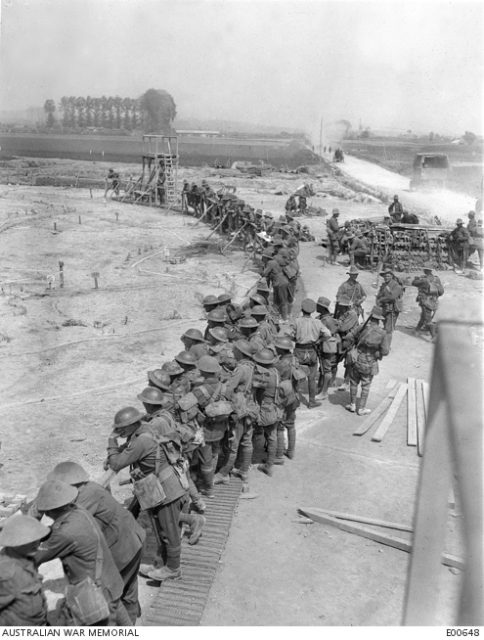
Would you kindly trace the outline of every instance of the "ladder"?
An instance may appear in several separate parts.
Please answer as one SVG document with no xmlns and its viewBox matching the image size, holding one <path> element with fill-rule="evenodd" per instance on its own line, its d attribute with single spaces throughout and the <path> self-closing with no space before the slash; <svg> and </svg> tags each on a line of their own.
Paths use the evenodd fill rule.
<svg viewBox="0 0 484 640">
<path fill-rule="evenodd" d="M 170 154 L 163 154 L 162 157 L 164 162 L 165 176 L 165 188 L 167 204 L 171 206 L 176 204 L 177 197 L 176 193 L 177 179 L 178 158 L 169 153 Z"/>
</svg>

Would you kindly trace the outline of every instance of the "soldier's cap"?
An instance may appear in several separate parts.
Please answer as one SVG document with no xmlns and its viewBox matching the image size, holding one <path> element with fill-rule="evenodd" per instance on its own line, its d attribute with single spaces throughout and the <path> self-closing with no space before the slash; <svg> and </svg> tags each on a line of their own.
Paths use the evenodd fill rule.
<svg viewBox="0 0 484 640">
<path fill-rule="evenodd" d="M 202 303 L 203 307 L 210 306 L 214 306 L 218 305 L 218 300 L 217 296 L 213 295 L 208 295 L 203 298 Z"/>
<path fill-rule="evenodd" d="M 427 262 L 423 264 L 423 269 L 424 271 L 428 271 L 432 272 L 433 271 L 433 267 L 431 263 Z"/>
<path fill-rule="evenodd" d="M 48 511 L 65 506 L 74 502 L 78 494 L 78 489 L 60 480 L 48 480 L 41 485 L 38 495 L 35 500 L 37 508 L 41 511 Z"/>
<path fill-rule="evenodd" d="M 476 214 L 475 213 L 472 209 L 471 211 L 469 211 L 467 215 L 469 216 L 467 217 L 475 217 Z"/>
<path fill-rule="evenodd" d="M 233 345 L 239 352 L 246 356 L 250 358 L 252 358 L 254 352 L 254 348 L 253 347 L 248 341 L 243 339 L 238 339 Z"/>
<path fill-rule="evenodd" d="M 351 304 L 351 300 L 348 297 L 344 296 L 342 296 L 337 302 L 338 305 L 341 306 L 348 306 L 348 308 Z"/>
<path fill-rule="evenodd" d="M 359 270 L 355 267 L 357 266 L 352 265 L 347 273 L 349 275 L 359 275 Z"/>
<path fill-rule="evenodd" d="M 146 387 L 137 397 L 142 403 L 154 405 L 162 405 L 164 402 L 164 395 L 161 390 L 155 387 Z"/>
<path fill-rule="evenodd" d="M 220 308 L 216 308 L 216 309 L 210 311 L 207 316 L 208 320 L 215 322 L 223 323 L 227 320 L 226 315 L 224 310 Z"/>
<path fill-rule="evenodd" d="M 257 283 L 257 291 L 263 291 L 267 293 L 270 291 L 268 286 L 266 282 L 262 280 Z"/>
<path fill-rule="evenodd" d="M 116 413 L 114 417 L 114 421 L 112 427 L 115 431 L 126 427 L 134 425 L 138 422 L 142 420 L 143 415 L 137 408 L 130 406 L 122 408 Z"/>
<path fill-rule="evenodd" d="M 394 195 L 393 199 L 396 200 L 398 200 L 398 195 Z"/>
<path fill-rule="evenodd" d="M 383 267 L 381 271 L 381 275 L 390 274 L 394 275 L 393 274 L 393 270 L 389 267 Z"/>
<path fill-rule="evenodd" d="M 260 364 L 265 365 L 270 365 L 276 363 L 277 357 L 271 350 L 264 348 L 258 352 L 253 355 L 254 361 Z"/>
<path fill-rule="evenodd" d="M 184 371 L 176 361 L 171 361 L 163 363 L 161 368 L 162 370 L 163 371 L 167 373 L 171 376 L 175 376 L 180 374 L 184 372 Z"/>
<path fill-rule="evenodd" d="M 266 301 L 264 297 L 257 293 L 254 293 L 250 295 L 250 300 L 256 303 L 256 305 L 265 305 Z"/>
<path fill-rule="evenodd" d="M 201 372 L 206 373 L 211 373 L 215 374 L 220 372 L 221 368 L 219 364 L 216 359 L 211 356 L 205 355 L 200 358 L 198 362 L 198 368 Z"/>
<path fill-rule="evenodd" d="M 16 513 L 5 520 L 2 528 L 0 532 L 0 546 L 14 548 L 40 541 L 50 535 L 50 529 L 36 519 L 30 516 Z"/>
<path fill-rule="evenodd" d="M 186 351 L 182 351 L 175 356 L 175 360 L 180 364 L 195 366 L 197 362 L 197 358 L 193 353 Z"/>
<path fill-rule="evenodd" d="M 274 238 L 272 244 L 275 246 L 284 246 L 284 242 L 282 238 Z"/>
<path fill-rule="evenodd" d="M 57 464 L 51 472 L 47 475 L 47 480 L 61 480 L 61 481 L 71 485 L 80 484 L 89 481 L 89 475 L 81 465 L 73 461 L 67 461 Z"/>
<path fill-rule="evenodd" d="M 232 299 L 231 295 L 227 293 L 223 293 L 218 296 L 218 302 L 219 304 L 223 304 L 230 303 Z"/>
<path fill-rule="evenodd" d="M 165 391 L 168 391 L 170 387 L 169 386 L 171 383 L 171 379 L 169 373 L 160 369 L 155 369 L 147 372 L 148 378 L 149 381 L 158 388 Z"/>
<path fill-rule="evenodd" d="M 213 327 L 208 330 L 209 334 L 215 339 L 220 342 L 224 343 L 228 342 L 228 337 L 227 330 L 223 327 Z"/>
<path fill-rule="evenodd" d="M 329 299 L 323 296 L 320 296 L 317 301 L 316 304 L 317 307 L 325 308 L 325 309 L 329 310 L 331 304 Z"/>
<path fill-rule="evenodd" d="M 268 312 L 267 308 L 263 303 L 262 305 L 258 305 L 254 306 L 251 310 L 251 315 L 254 316 L 266 316 Z"/>
<path fill-rule="evenodd" d="M 259 325 L 259 324 L 255 318 L 251 316 L 251 317 L 242 318 L 238 323 L 238 327 L 242 329 L 256 329 Z"/>
<path fill-rule="evenodd" d="M 262 258 L 269 259 L 273 257 L 273 249 L 272 249 L 269 247 L 268 247 L 263 250 L 262 255 L 261 253 Z"/>
<path fill-rule="evenodd" d="M 260 215 L 262 215 L 262 209 L 258 208 L 260 209 L 256 209 L 255 211 L 255 214 Z"/>
<path fill-rule="evenodd" d="M 380 307 L 376 306 L 374 306 L 370 314 L 371 317 L 380 320 L 384 320 L 383 312 L 382 311 Z"/>
<path fill-rule="evenodd" d="M 307 298 L 302 301 L 301 306 L 302 311 L 306 312 L 307 313 L 313 313 L 316 309 L 316 303 L 313 299 L 309 298 Z"/>
<path fill-rule="evenodd" d="M 456 221 L 456 223 L 457 225 L 462 224 L 463 224 L 463 220 L 460 218 L 459 217 Z"/>
<path fill-rule="evenodd" d="M 188 338 L 195 341 L 202 342 L 206 342 L 200 330 L 195 328 L 191 328 L 187 330 L 182 334 L 182 337 Z"/>
<path fill-rule="evenodd" d="M 332 211 L 332 214 L 335 215 L 339 215 L 340 213 L 338 208 L 334 208 Z"/>
<path fill-rule="evenodd" d="M 285 336 L 277 335 L 274 342 L 277 349 L 288 351 L 292 351 L 294 345 L 292 341 L 288 336 Z"/>
<path fill-rule="evenodd" d="M 274 219 L 273 218 L 273 214 L 270 212 L 265 212 L 263 217 L 268 218 Z"/>
</svg>

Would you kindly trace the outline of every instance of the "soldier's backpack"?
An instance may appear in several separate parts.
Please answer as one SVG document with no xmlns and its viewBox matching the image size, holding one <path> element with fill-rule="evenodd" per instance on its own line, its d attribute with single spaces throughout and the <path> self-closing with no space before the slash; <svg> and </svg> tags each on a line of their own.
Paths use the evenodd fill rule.
<svg viewBox="0 0 484 640">
<path fill-rule="evenodd" d="M 251 374 L 244 390 L 234 392 L 231 399 L 234 410 L 234 413 L 238 419 L 249 418 L 255 421 L 258 419 L 260 411 L 258 404 L 254 400 L 252 388 L 253 384 L 254 368 L 252 364 L 251 369 Z"/>
</svg>

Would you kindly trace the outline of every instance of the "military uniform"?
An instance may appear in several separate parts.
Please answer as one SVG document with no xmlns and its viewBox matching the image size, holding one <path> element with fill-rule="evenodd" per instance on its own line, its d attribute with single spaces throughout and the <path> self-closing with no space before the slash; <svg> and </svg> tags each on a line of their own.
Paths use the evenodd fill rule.
<svg viewBox="0 0 484 640">
<path fill-rule="evenodd" d="M 279 375 L 277 371 L 274 367 L 264 368 L 265 378 L 264 385 L 255 388 L 255 399 L 260 408 L 260 415 L 254 428 L 253 441 L 253 456 L 254 462 L 260 462 L 265 448 L 267 454 L 265 464 L 259 469 L 271 476 L 272 473 L 271 469 L 274 463 L 277 447 L 277 427 L 282 413 L 276 403 L 276 397 L 279 381 Z"/>
<path fill-rule="evenodd" d="M 327 222 L 327 233 L 329 244 L 329 255 L 330 261 L 333 265 L 336 261 L 336 257 L 340 250 L 339 233 L 339 224 L 338 217 L 333 214 L 331 218 Z"/>
<path fill-rule="evenodd" d="M 367 295 L 361 284 L 357 281 L 350 278 L 340 285 L 337 291 L 336 298 L 336 302 L 335 317 L 338 317 L 339 313 L 338 304 L 342 298 L 347 298 L 351 303 L 358 316 L 363 316 L 362 302 L 366 299 Z"/>
<path fill-rule="evenodd" d="M 376 303 L 382 310 L 384 318 L 384 326 L 385 330 L 388 334 L 392 334 L 395 328 L 398 317 L 402 308 L 403 286 L 393 277 L 388 283 L 384 282 L 381 286 L 376 297 Z"/>
<path fill-rule="evenodd" d="M 282 417 L 278 425 L 277 432 L 277 439 L 276 460 L 281 460 L 284 453 L 291 459 L 295 456 L 296 436 L 295 422 L 296 418 L 296 411 L 300 403 L 297 393 L 296 384 L 293 377 L 293 372 L 296 367 L 296 363 L 294 355 L 290 353 L 285 353 L 279 357 L 279 361 L 274 364 L 279 374 L 280 383 L 287 383 L 289 390 L 289 399 L 286 395 L 286 400 L 284 404 Z M 286 450 L 285 443 L 285 436 L 286 432 L 288 445 Z"/>
<path fill-rule="evenodd" d="M 432 321 L 438 306 L 438 298 L 445 292 L 439 277 L 427 272 L 422 276 L 418 276 L 412 281 L 412 285 L 418 288 L 417 302 L 421 308 L 421 315 L 418 323 L 416 329 L 424 331 L 428 330 L 433 337 L 435 337 L 435 327 Z"/>
<path fill-rule="evenodd" d="M 187 507 L 187 491 L 182 485 L 179 476 L 170 464 L 163 448 L 154 440 L 148 423 L 141 423 L 140 427 L 130 437 L 126 446 L 118 447 L 116 440 L 108 440 L 108 466 L 116 472 L 126 467 L 131 467 L 139 471 L 144 477 L 155 472 L 158 457 L 159 472 L 158 476 L 167 497 L 162 504 L 149 510 L 152 524 L 156 528 L 155 535 L 163 541 L 165 545 L 163 556 L 166 561 L 166 566 L 171 570 L 178 570 L 180 566 L 181 544 L 181 533 L 179 525 L 180 512 Z"/>
<path fill-rule="evenodd" d="M 42 588 L 42 579 L 32 558 L 22 556 L 17 554 L 14 548 L 5 548 L 0 551 L 0 626 L 47 626 L 47 603 Z"/>
<path fill-rule="evenodd" d="M 263 274 L 268 283 L 272 281 L 273 289 L 273 299 L 274 303 L 284 321 L 286 319 L 288 314 L 290 301 L 290 289 L 289 280 L 285 274 L 283 268 L 288 262 L 284 259 L 276 255 L 273 259 L 269 261 Z"/>
<path fill-rule="evenodd" d="M 322 340 L 319 346 L 318 353 L 320 361 L 320 366 L 321 374 L 318 387 L 318 391 L 323 393 L 323 400 L 326 396 L 330 385 L 335 380 L 337 372 L 337 368 L 340 357 L 341 349 L 341 339 L 338 332 L 339 328 L 339 322 L 334 319 L 330 313 L 323 315 L 322 313 L 318 318 L 331 334 L 330 337 Z"/>
</svg>

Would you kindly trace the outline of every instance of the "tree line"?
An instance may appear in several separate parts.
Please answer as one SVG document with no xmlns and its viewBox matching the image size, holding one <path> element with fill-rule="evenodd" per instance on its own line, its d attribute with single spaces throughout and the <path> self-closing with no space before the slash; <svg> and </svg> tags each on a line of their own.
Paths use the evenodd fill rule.
<svg viewBox="0 0 484 640">
<path fill-rule="evenodd" d="M 47 99 L 44 104 L 44 110 L 46 114 L 46 124 L 48 128 L 52 128 L 60 124 L 64 130 L 93 128 L 114 129 L 130 131 L 141 129 L 145 132 L 170 132 L 176 113 L 176 105 L 172 96 L 165 90 L 150 89 L 137 99 L 127 97 L 113 96 L 91 97 L 63 96 L 57 105 L 53 99 Z"/>
</svg>

